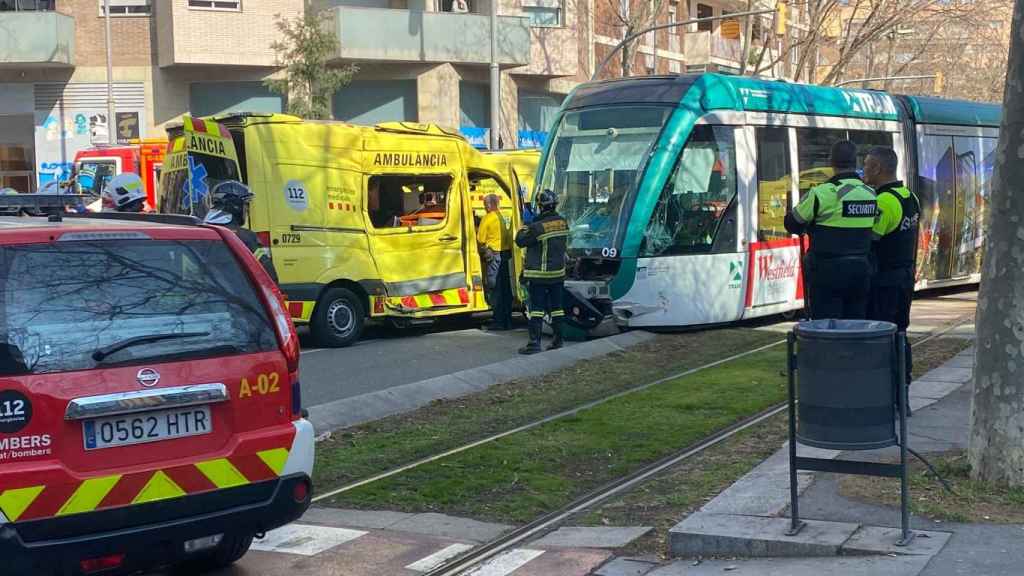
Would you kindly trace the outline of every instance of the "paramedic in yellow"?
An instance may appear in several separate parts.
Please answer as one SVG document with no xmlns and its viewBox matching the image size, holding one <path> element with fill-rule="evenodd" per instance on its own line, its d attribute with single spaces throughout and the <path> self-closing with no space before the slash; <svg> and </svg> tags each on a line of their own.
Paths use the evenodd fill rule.
<svg viewBox="0 0 1024 576">
<path fill-rule="evenodd" d="M 501 214 L 499 197 L 495 194 L 489 194 L 483 199 L 486 212 L 480 223 L 477 235 L 483 267 L 485 271 L 485 292 L 487 300 L 493 311 L 493 318 L 491 323 L 484 327 L 486 330 L 503 331 L 511 329 L 512 290 L 510 269 L 512 256 L 511 245 L 512 241 L 510 225 Z"/>
</svg>

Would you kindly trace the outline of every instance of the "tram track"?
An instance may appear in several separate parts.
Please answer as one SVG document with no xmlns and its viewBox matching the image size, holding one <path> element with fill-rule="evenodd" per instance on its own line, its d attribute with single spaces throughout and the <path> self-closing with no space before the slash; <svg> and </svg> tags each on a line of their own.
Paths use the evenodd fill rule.
<svg viewBox="0 0 1024 576">
<path fill-rule="evenodd" d="M 436 461 L 441 460 L 519 433 L 527 431 L 564 418 L 570 417 L 603 404 L 650 388 L 667 382 L 688 376 L 738 360 L 786 343 L 786 339 L 782 338 L 764 345 L 651 381 L 577 406 L 465 444 L 440 452 L 356 481 L 348 483 L 313 497 L 311 503 L 321 502 L 365 486 L 393 477 Z M 913 347 L 945 334 L 962 324 L 966 316 L 961 316 L 948 328 L 943 331 L 934 331 L 931 335 L 912 343 Z"/>
<path fill-rule="evenodd" d="M 468 574 L 470 570 L 507 551 L 550 532 L 569 519 L 639 485 L 663 472 L 692 458 L 728 439 L 785 411 L 788 403 L 781 402 L 714 433 L 676 452 L 643 467 L 629 474 L 609 482 L 579 497 L 560 509 L 550 512 L 491 541 L 480 545 L 469 551 L 426 573 L 425 576 L 456 576 Z M 783 339 L 778 341 L 695 368 L 673 376 L 666 377 L 591 403 L 597 405 L 625 395 L 745 357 L 785 343 Z M 926 336 L 910 343 L 913 348 L 950 333 L 965 323 L 974 314 L 966 314 L 959 317 L 948 326 L 934 330 Z M 582 406 L 521 427 L 516 431 L 522 431 L 588 408 Z M 425 459 L 423 463 L 443 458 L 442 454 Z M 449 452 L 457 453 L 473 447 L 468 445 Z M 509 431 L 498 435 L 494 439 L 516 433 Z M 494 440 L 484 439 L 473 444 L 480 445 Z M 354 484 L 365 485 L 370 480 Z M 404 469 L 416 467 L 411 465 Z"/>
</svg>

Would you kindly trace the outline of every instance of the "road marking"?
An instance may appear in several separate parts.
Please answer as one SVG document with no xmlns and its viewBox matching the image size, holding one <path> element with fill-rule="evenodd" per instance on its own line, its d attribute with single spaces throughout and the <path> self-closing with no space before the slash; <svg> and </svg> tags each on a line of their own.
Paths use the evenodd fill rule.
<svg viewBox="0 0 1024 576">
<path fill-rule="evenodd" d="M 307 556 L 314 556 L 326 550 L 356 539 L 367 534 L 367 532 L 349 529 L 308 525 L 291 524 L 268 532 L 262 540 L 254 541 L 252 549 L 261 551 L 293 554 Z"/>
<path fill-rule="evenodd" d="M 506 576 L 544 553 L 544 550 L 526 549 L 512 549 L 491 559 L 468 574 L 468 576 Z"/>
<path fill-rule="evenodd" d="M 452 558 L 472 549 L 474 546 L 466 544 L 455 543 L 437 552 L 406 566 L 406 569 L 421 572 L 428 572 L 440 566 Z"/>
</svg>

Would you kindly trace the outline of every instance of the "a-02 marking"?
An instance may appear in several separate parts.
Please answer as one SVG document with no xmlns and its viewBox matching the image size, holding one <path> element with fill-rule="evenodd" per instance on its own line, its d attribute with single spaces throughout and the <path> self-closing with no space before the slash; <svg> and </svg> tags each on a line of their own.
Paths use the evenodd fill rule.
<svg viewBox="0 0 1024 576">
<path fill-rule="evenodd" d="M 283 233 L 281 237 L 281 242 L 285 244 L 297 244 L 301 242 L 301 235 L 297 233 Z"/>
<path fill-rule="evenodd" d="M 280 392 L 280 388 L 279 384 L 280 378 L 280 374 L 276 373 L 262 374 L 258 375 L 254 384 L 250 384 L 247 378 L 242 378 L 240 387 L 239 398 L 243 398 L 250 397 L 254 395 L 265 395 L 274 394 Z"/>
</svg>

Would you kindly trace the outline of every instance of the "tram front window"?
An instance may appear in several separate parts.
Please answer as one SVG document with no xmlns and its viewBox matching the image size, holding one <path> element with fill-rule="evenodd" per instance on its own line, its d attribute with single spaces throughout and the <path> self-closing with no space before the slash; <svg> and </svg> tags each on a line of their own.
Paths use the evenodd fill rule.
<svg viewBox="0 0 1024 576">
<path fill-rule="evenodd" d="M 641 256 L 649 257 L 707 253 L 735 252 L 736 234 L 735 201 L 737 188 L 734 129 L 726 126 L 699 125 L 694 128 L 671 176 L 666 183 L 648 225 L 641 249 Z"/>
<path fill-rule="evenodd" d="M 557 127 L 541 182 L 541 188 L 554 190 L 560 198 L 559 212 L 570 222 L 570 250 L 600 250 L 604 253 L 615 253 L 620 245 L 628 218 L 623 215 L 624 208 L 630 205 L 647 157 L 671 111 L 668 107 L 636 106 L 585 109 L 566 113 Z"/>
</svg>

